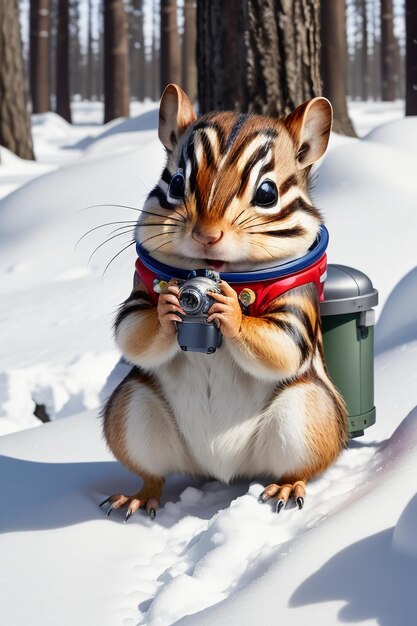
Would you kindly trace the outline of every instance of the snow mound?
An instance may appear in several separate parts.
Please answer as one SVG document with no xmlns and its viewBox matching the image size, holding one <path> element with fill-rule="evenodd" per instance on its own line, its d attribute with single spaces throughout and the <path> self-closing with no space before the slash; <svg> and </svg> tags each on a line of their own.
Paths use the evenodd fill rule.
<svg viewBox="0 0 417 626">
<path fill-rule="evenodd" d="M 395 287 L 389 297 L 382 311 L 377 325 L 376 344 L 376 349 L 378 352 L 417 340 L 417 266 L 412 271 L 407 274 Z"/>
<path fill-rule="evenodd" d="M 402 513 L 400 518 L 395 527 L 392 539 L 392 546 L 394 551 L 408 558 L 417 559 L 417 536 L 415 523 L 417 518 L 417 493 L 410 501 Z"/>
<path fill-rule="evenodd" d="M 44 405 L 48 415 L 52 420 L 82 412 L 88 409 L 98 408 L 101 403 L 101 392 L 109 372 L 114 364 L 116 355 L 115 350 L 103 353 L 97 354 L 87 352 L 68 363 L 61 364 L 53 363 L 40 363 L 24 368 L 17 368 L 6 371 L 0 372 L 0 434 L 7 432 L 10 424 L 14 422 L 22 427 L 35 425 L 37 421 L 33 414 L 35 405 Z"/>
<path fill-rule="evenodd" d="M 380 294 L 380 304 L 384 304 L 390 292 L 405 274 L 415 268 L 415 233 L 417 229 L 417 189 L 415 183 L 415 172 L 417 168 L 417 153 L 411 154 L 405 148 L 369 141 L 352 140 L 335 146 L 330 149 L 318 171 L 313 196 L 317 205 L 323 213 L 330 235 L 330 243 L 328 252 L 329 262 L 353 266 L 368 274 Z M 377 314 L 382 308 L 377 306 Z"/>
<path fill-rule="evenodd" d="M 32 130 L 35 137 L 40 135 L 45 136 L 45 135 L 51 138 L 55 141 L 63 138 L 66 139 L 72 136 L 73 132 L 73 127 L 63 118 L 59 115 L 53 112 L 33 114 L 31 118 L 32 124 Z"/>
<path fill-rule="evenodd" d="M 417 117 L 410 116 L 403 119 L 384 124 L 375 128 L 362 139 L 367 142 L 373 142 L 395 147 L 401 150 L 407 151 L 412 153 L 415 158 L 416 154 L 416 143 L 415 139 L 417 135 Z"/>
</svg>

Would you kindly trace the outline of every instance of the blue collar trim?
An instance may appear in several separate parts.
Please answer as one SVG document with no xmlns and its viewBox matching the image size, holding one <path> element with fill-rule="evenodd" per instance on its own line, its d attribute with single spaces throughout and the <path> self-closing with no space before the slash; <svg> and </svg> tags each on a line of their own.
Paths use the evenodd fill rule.
<svg viewBox="0 0 417 626">
<path fill-rule="evenodd" d="M 231 284 L 255 282 L 274 279 L 294 274 L 312 265 L 322 257 L 327 248 L 329 240 L 329 235 L 325 225 L 320 225 L 320 229 L 317 238 L 307 254 L 300 258 L 275 266 L 263 269 L 244 272 L 228 272 L 219 274 L 222 279 Z M 172 267 L 154 259 L 144 247 L 144 246 L 137 242 L 136 247 L 138 256 L 146 267 L 165 280 L 169 280 L 171 278 L 186 279 L 191 270 L 187 269 Z"/>
</svg>

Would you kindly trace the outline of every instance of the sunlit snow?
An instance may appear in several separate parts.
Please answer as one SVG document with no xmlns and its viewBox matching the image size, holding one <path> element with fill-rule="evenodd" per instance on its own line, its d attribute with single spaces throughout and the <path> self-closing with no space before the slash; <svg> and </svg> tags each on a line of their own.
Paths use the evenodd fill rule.
<svg viewBox="0 0 417 626">
<path fill-rule="evenodd" d="M 132 119 L 100 126 L 100 105 L 76 104 L 73 127 L 52 113 L 33 117 L 36 163 L 25 163 L 1 147 L 0 184 L 0 433 L 11 433 L 0 438 L 0 620 L 6 626 L 115 626 L 187 624 L 191 626 L 275 624 L 293 625 L 354 623 L 389 626 L 415 626 L 417 611 L 417 454 L 417 262 L 415 243 L 417 228 L 416 152 L 417 118 L 403 119 L 402 103 L 351 103 L 351 111 L 362 139 L 332 137 L 330 149 L 315 173 L 314 200 L 324 214 L 331 237 L 328 261 L 354 266 L 368 274 L 381 295 L 377 314 L 375 363 L 377 424 L 353 442 L 331 469 L 310 484 L 304 510 L 289 507 L 278 516 L 270 503 L 261 505 L 256 501 L 263 485 L 243 481 L 228 486 L 218 482 L 170 477 L 155 522 L 139 512 L 125 525 L 117 511 L 108 519 L 97 504 L 111 492 L 137 490 L 138 480 L 115 461 L 104 445 L 98 411 L 104 398 L 127 370 L 119 365 L 111 328 L 116 309 L 130 291 L 135 254 L 132 246 L 116 258 L 102 275 L 111 258 L 129 243 L 130 231 L 147 191 L 155 184 L 163 164 L 163 151 L 156 137 L 157 112 L 155 104 L 137 105 Z M 75 244 L 88 231 L 107 222 L 121 222 L 128 228 L 91 255 L 120 224 L 95 229 Z M 33 413 L 36 404 L 43 404 L 54 422 L 42 426 Z"/>
</svg>

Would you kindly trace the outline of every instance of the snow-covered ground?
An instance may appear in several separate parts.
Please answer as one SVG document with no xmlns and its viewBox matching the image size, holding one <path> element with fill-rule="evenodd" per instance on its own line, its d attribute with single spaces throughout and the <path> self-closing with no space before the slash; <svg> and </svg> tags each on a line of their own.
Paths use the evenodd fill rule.
<svg viewBox="0 0 417 626">
<path fill-rule="evenodd" d="M 319 624 L 325 626 L 347 622 L 393 626 L 415 626 L 417 611 L 417 458 L 415 452 L 417 444 L 417 260 L 414 243 L 417 230 L 416 152 L 417 118 L 402 119 L 402 103 L 351 103 L 351 112 L 361 139 L 332 137 L 331 146 L 317 172 L 314 199 L 325 215 L 331 235 L 329 262 L 352 265 L 368 273 L 381 294 L 376 331 L 376 390 L 377 424 L 352 443 L 330 470 L 309 485 L 305 509 L 288 508 L 277 517 L 271 505 L 256 502 L 262 485 L 243 482 L 232 485 L 170 477 L 156 521 L 139 514 L 123 525 L 117 512 L 107 519 L 97 505 L 109 493 L 137 488 L 136 479 L 113 460 L 101 437 L 98 408 L 114 380 L 105 382 L 118 358 L 110 331 L 114 311 L 130 290 L 135 252 L 130 246 L 102 274 L 108 262 L 129 240 L 137 209 L 162 168 L 162 150 L 156 138 L 156 105 L 136 106 L 135 117 L 100 127 L 101 106 L 78 103 L 73 127 L 51 113 L 33 118 L 37 163 L 24 163 L 0 147 L 0 310 L 1 332 L 0 373 L 0 433 L 23 431 L 0 437 L 0 555 L 0 616 L 6 626 L 34 625 L 188 625 Z M 35 403 L 45 405 L 54 422 L 42 426 L 33 415 Z M 104 223 L 122 221 L 90 232 L 75 246 L 84 233 Z M 90 259 L 95 248 L 114 235 Z"/>
</svg>

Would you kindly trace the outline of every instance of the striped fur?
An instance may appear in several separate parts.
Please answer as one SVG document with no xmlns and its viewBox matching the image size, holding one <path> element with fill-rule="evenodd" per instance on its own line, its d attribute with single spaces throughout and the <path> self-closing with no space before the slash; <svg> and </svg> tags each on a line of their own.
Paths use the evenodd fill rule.
<svg viewBox="0 0 417 626">
<path fill-rule="evenodd" d="M 270 474 L 290 484 L 308 480 L 332 463 L 347 441 L 346 407 L 329 377 L 324 362 L 318 299 L 314 285 L 301 286 L 273 300 L 259 319 L 243 315 L 237 336 L 225 336 L 222 347 L 211 356 L 180 351 L 175 334 L 164 334 L 157 313 L 143 285 L 138 285 L 120 308 L 115 321 L 115 337 L 124 356 L 137 368 L 118 388 L 105 409 L 105 435 L 117 458 L 143 476 L 165 476 L 169 471 L 216 477 L 226 481 L 238 476 L 253 478 Z M 330 127 L 325 103 L 318 99 L 302 106 L 286 120 L 216 111 L 195 120 L 182 91 L 177 101 L 171 88 L 168 98 L 162 99 L 159 135 L 167 150 L 167 160 L 159 182 L 149 195 L 137 225 L 136 237 L 156 258 L 171 265 L 187 268 L 211 267 L 224 272 L 260 268 L 305 254 L 316 238 L 321 218 L 308 193 L 308 173 L 311 163 L 321 156 L 326 146 Z M 268 207 L 255 206 L 255 193 L 264 180 L 274 181 L 279 199 Z M 177 173 L 184 175 L 185 189 L 184 198 L 172 198 L 169 193 L 170 180 Z"/>
</svg>

